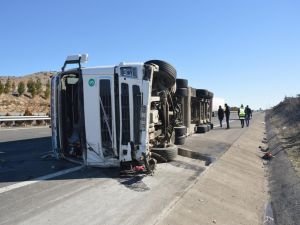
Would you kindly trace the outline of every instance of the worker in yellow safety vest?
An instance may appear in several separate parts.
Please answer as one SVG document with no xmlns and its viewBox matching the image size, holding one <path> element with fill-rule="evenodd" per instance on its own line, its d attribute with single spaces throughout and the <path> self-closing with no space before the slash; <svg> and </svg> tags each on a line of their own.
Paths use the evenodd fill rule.
<svg viewBox="0 0 300 225">
<path fill-rule="evenodd" d="M 244 122 L 246 114 L 245 113 L 245 109 L 242 103 L 241 106 L 238 111 L 238 115 L 241 122 L 241 127 L 244 128 Z"/>
</svg>

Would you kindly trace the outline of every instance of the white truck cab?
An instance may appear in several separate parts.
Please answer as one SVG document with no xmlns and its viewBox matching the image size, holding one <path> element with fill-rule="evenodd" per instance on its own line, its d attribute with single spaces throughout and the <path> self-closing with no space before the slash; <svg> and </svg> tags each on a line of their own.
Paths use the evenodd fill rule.
<svg viewBox="0 0 300 225">
<path fill-rule="evenodd" d="M 136 165 L 145 164 L 148 170 L 156 161 L 152 158 L 159 157 L 170 161 L 177 153 L 177 148 L 172 145 L 172 133 L 178 116 L 176 112 L 173 99 L 176 76 L 176 70 L 168 63 L 158 60 L 153 60 L 143 63 L 122 63 L 112 66 L 84 68 L 80 65 L 87 60 L 87 55 L 77 55 L 67 57 L 61 72 L 51 78 L 51 109 L 52 145 L 56 158 L 63 158 L 89 166 L 113 167 L 128 163 Z M 70 64 L 78 64 L 76 68 L 65 70 L 66 66 Z M 151 148 L 157 148 L 158 152 L 151 154 Z M 159 154 L 160 151 L 167 151 L 168 154 Z M 171 154 L 172 157 L 168 159 L 165 158 Z"/>
</svg>

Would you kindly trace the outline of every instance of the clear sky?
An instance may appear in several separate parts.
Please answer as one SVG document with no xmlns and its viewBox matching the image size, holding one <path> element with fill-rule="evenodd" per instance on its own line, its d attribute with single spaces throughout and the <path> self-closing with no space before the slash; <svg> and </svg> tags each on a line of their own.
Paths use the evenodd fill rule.
<svg viewBox="0 0 300 225">
<path fill-rule="evenodd" d="M 27 0 L 1 1 L 0 8 L 0 75 L 24 75 L 40 71 L 56 71 L 60 69 L 67 55 L 79 53 L 89 53 L 89 61 L 87 66 L 108 65 L 113 65 L 123 61 L 141 62 L 151 59 L 160 59 L 168 61 L 177 69 L 178 77 L 188 79 L 190 87 L 210 89 L 217 97 L 223 97 L 230 106 L 236 106 L 242 103 L 256 109 L 260 107 L 264 108 L 273 106 L 278 103 L 286 96 L 294 96 L 300 93 L 300 0 L 187 0 L 183 1 L 175 0 L 80 0 L 53 0 L 49 1 Z"/>
</svg>

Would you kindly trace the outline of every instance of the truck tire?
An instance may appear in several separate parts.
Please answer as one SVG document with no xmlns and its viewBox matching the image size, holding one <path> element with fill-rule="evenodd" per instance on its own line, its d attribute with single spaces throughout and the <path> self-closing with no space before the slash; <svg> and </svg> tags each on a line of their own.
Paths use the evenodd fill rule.
<svg viewBox="0 0 300 225">
<path fill-rule="evenodd" d="M 208 99 L 212 99 L 214 95 L 212 92 L 208 91 L 207 99 L 208 97 Z"/>
<path fill-rule="evenodd" d="M 170 64 L 164 61 L 158 60 L 150 60 L 144 63 L 147 64 L 154 64 L 158 66 L 159 66 L 159 71 L 154 73 L 153 77 L 152 88 L 153 90 L 160 91 L 168 89 L 173 87 L 176 81 L 176 79 L 177 73 L 175 68 Z"/>
<path fill-rule="evenodd" d="M 177 157 L 178 153 L 178 149 L 176 145 L 169 145 L 165 148 L 152 148 L 151 151 L 157 154 L 158 154 L 164 158 L 168 161 L 172 161 L 173 160 Z"/>
<path fill-rule="evenodd" d="M 195 88 L 191 88 L 191 97 L 196 97 L 196 89 Z"/>
<path fill-rule="evenodd" d="M 207 124 L 207 131 L 210 131 L 211 127 L 210 124 Z"/>
<path fill-rule="evenodd" d="M 176 87 L 179 88 L 188 88 L 188 80 L 184 79 L 176 79 Z"/>
<path fill-rule="evenodd" d="M 182 136 L 186 134 L 186 129 L 187 131 L 186 126 L 181 126 L 179 127 L 174 127 L 175 134 L 175 138 L 176 137 Z"/>
<path fill-rule="evenodd" d="M 188 96 L 188 89 L 186 88 L 177 88 L 175 93 L 177 96 L 186 97 Z"/>
<path fill-rule="evenodd" d="M 183 136 L 175 137 L 175 141 L 174 144 L 177 145 L 183 145 L 185 142 L 186 138 L 183 134 Z"/>
<path fill-rule="evenodd" d="M 207 98 L 208 94 L 208 91 L 205 89 L 197 89 L 196 92 L 196 96 L 199 98 Z"/>
<path fill-rule="evenodd" d="M 196 129 L 196 133 L 205 133 L 207 130 L 207 126 L 205 125 L 200 125 L 202 126 L 197 126 Z"/>
<path fill-rule="evenodd" d="M 151 157 L 157 160 L 157 162 L 162 163 L 164 163 L 168 161 L 160 155 L 154 152 L 151 152 Z"/>
</svg>

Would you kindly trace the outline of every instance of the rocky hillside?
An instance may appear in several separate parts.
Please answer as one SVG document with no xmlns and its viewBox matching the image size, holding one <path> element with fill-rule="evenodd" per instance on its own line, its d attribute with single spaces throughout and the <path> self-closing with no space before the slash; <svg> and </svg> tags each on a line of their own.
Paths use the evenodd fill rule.
<svg viewBox="0 0 300 225">
<path fill-rule="evenodd" d="M 52 71 L 54 72 L 39 72 L 27 75 L 21 76 L 4 76 L 0 75 L 0 82 L 3 84 L 5 84 L 8 78 L 12 80 L 10 81 L 16 81 L 16 87 L 18 83 L 22 81 L 26 83 L 31 79 L 33 79 L 35 81 L 39 78 L 44 86 L 45 85 L 49 82 L 49 78 L 56 72 Z"/>
<path fill-rule="evenodd" d="M 23 115 L 26 110 L 34 114 L 48 114 L 50 110 L 50 97 L 44 94 L 47 88 L 47 83 L 49 86 L 50 77 L 56 72 L 40 72 L 32 74 L 18 77 L 14 76 L 0 76 L 0 81 L 4 89 L 6 83 L 9 78 L 10 82 L 10 87 L 8 93 L 5 93 L 2 89 L 2 94 L 0 94 L 0 115 Z M 35 81 L 40 80 L 41 84 L 41 89 L 40 93 L 33 96 L 28 89 L 27 84 L 30 81 L 37 82 Z M 18 86 L 22 81 L 25 85 L 25 89 L 23 94 L 19 95 L 18 90 Z"/>
</svg>

